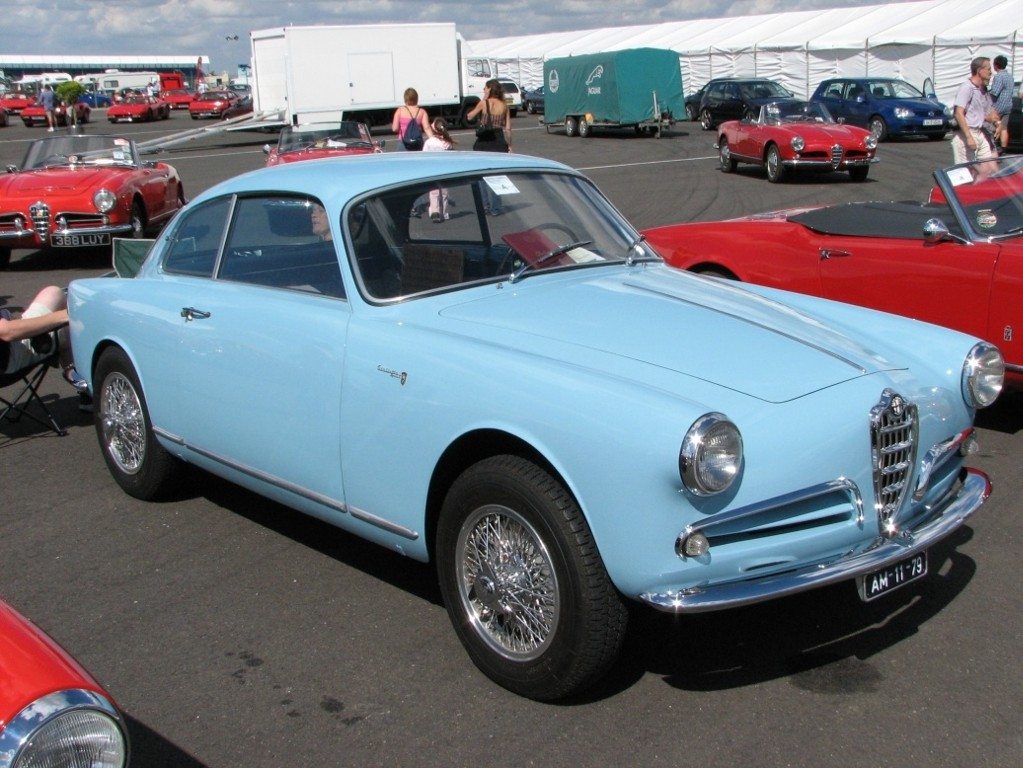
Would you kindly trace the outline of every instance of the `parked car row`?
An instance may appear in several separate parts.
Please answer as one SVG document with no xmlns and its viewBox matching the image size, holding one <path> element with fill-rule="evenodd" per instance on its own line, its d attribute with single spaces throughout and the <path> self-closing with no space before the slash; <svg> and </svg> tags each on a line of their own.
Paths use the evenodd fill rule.
<svg viewBox="0 0 1023 768">
<path fill-rule="evenodd" d="M 951 109 L 936 99 L 904 81 L 892 78 L 834 78 L 821 81 L 808 101 L 824 105 L 836 120 L 869 130 L 878 141 L 905 136 L 923 136 L 938 141 L 955 127 Z M 686 110 L 690 120 L 698 118 L 704 130 L 711 130 L 724 121 L 756 115 L 760 106 L 772 99 L 795 97 L 779 83 L 764 78 L 721 78 L 712 80 L 686 99 Z"/>
</svg>

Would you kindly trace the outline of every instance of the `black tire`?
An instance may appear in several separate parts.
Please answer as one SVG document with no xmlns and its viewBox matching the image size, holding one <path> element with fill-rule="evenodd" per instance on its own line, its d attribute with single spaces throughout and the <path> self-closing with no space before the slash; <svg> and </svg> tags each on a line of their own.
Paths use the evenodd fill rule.
<svg viewBox="0 0 1023 768">
<path fill-rule="evenodd" d="M 511 118 L 515 118 L 517 116 L 518 110 L 516 109 L 511 109 L 509 110 Z"/>
<path fill-rule="evenodd" d="M 569 137 L 573 137 L 577 135 L 578 131 L 578 122 L 576 118 L 569 116 L 565 118 L 565 134 Z"/>
<path fill-rule="evenodd" d="M 700 123 L 703 130 L 708 131 L 713 129 L 715 125 L 709 110 L 705 108 L 700 113 Z"/>
<path fill-rule="evenodd" d="M 140 239 L 145 237 L 147 222 L 145 211 L 141 203 L 136 200 L 133 204 L 131 218 L 131 230 L 130 237 L 133 239 Z"/>
<path fill-rule="evenodd" d="M 719 150 L 719 165 L 723 173 L 730 173 L 736 170 L 738 163 L 731 155 L 730 149 L 727 140 L 724 136 L 720 137 L 718 146 Z"/>
<path fill-rule="evenodd" d="M 853 167 L 849 169 L 849 175 L 852 182 L 862 182 L 867 179 L 869 171 L 869 167 L 863 166 L 859 166 L 857 167 Z"/>
<path fill-rule="evenodd" d="M 11 249 L 8 247 L 0 247 L 0 270 L 6 269 L 9 266 L 11 258 Z"/>
<path fill-rule="evenodd" d="M 580 138 L 589 138 L 592 134 L 592 125 L 584 118 L 580 118 L 578 126 L 578 134 Z"/>
<path fill-rule="evenodd" d="M 941 141 L 946 138 L 947 134 L 944 133 L 940 134 L 932 134 L 927 136 L 928 140 L 933 141 Z"/>
<path fill-rule="evenodd" d="M 687 104 L 685 107 L 687 118 L 687 120 L 691 122 L 695 122 L 698 116 L 697 109 L 696 105 L 692 104 Z"/>
<path fill-rule="evenodd" d="M 536 110 L 534 103 L 528 100 L 525 105 L 526 112 L 529 114 L 535 114 Z"/>
<path fill-rule="evenodd" d="M 888 130 L 885 120 L 879 115 L 873 115 L 868 122 L 868 129 L 874 136 L 879 143 L 888 139 Z"/>
<path fill-rule="evenodd" d="M 111 474 L 119 486 L 128 494 L 138 499 L 149 500 L 160 497 L 171 489 L 180 470 L 180 463 L 158 443 L 153 433 L 145 398 L 134 368 L 126 354 L 118 347 L 109 347 L 100 356 L 94 376 L 96 430 L 102 454 Z"/>
<path fill-rule="evenodd" d="M 783 181 L 785 176 L 785 167 L 782 163 L 779 151 L 775 144 L 769 145 L 765 154 L 764 164 L 767 175 L 768 181 L 772 183 L 779 183 Z"/>
<path fill-rule="evenodd" d="M 596 680 L 618 657 L 627 624 L 627 609 L 609 579 L 585 519 L 574 499 L 556 479 L 532 462 L 512 455 L 490 457 L 470 467 L 453 483 L 438 520 L 436 558 L 441 591 L 456 634 L 479 669 L 498 684 L 522 696 L 538 700 L 555 700 L 577 692 Z M 528 566 L 513 571 L 492 560 L 499 541 L 502 563 L 509 557 Z"/>
</svg>

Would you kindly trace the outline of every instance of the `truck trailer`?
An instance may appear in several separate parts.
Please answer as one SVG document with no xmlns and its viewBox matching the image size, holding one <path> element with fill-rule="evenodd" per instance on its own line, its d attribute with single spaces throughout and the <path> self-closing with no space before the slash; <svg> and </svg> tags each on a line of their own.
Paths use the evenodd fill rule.
<svg viewBox="0 0 1023 768">
<path fill-rule="evenodd" d="M 549 59 L 544 64 L 545 101 L 543 122 L 549 131 L 552 126 L 562 126 L 567 136 L 589 137 L 594 129 L 615 128 L 630 128 L 660 137 L 662 130 L 684 116 L 685 110 L 679 55 L 675 51 L 651 48 L 639 48 Z"/>
<path fill-rule="evenodd" d="M 372 125 L 390 124 L 394 109 L 403 105 L 403 91 L 412 86 L 419 94 L 419 104 L 433 116 L 442 116 L 454 123 L 465 124 L 465 114 L 481 99 L 485 82 L 496 75 L 487 59 L 469 57 L 463 60 L 461 49 L 462 42 L 453 23 L 293 26 L 251 31 L 253 106 L 258 114 L 280 109 L 284 121 L 291 125 L 338 120 L 357 120 Z"/>
</svg>

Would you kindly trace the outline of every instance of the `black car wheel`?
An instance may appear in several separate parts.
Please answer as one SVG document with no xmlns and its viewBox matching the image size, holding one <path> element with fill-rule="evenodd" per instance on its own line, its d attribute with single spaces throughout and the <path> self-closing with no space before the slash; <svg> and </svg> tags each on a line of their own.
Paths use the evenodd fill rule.
<svg viewBox="0 0 1023 768">
<path fill-rule="evenodd" d="M 126 354 L 119 347 L 109 347 L 102 354 L 97 365 L 94 380 L 95 394 L 96 432 L 105 461 L 114 479 L 125 492 L 136 498 L 147 500 L 159 497 L 172 488 L 180 466 L 177 460 L 159 444 L 153 432 L 145 399 L 135 369 Z"/>
<path fill-rule="evenodd" d="M 566 136 L 573 137 L 577 135 L 578 129 L 578 121 L 573 117 L 570 116 L 565 118 L 565 132 Z"/>
<path fill-rule="evenodd" d="M 765 157 L 765 165 L 768 181 L 772 183 L 778 183 L 784 180 L 785 172 L 785 168 L 781 160 L 780 153 L 776 145 L 773 144 L 768 147 Z"/>
<path fill-rule="evenodd" d="M 592 134 L 592 124 L 588 122 L 584 117 L 579 120 L 578 130 L 580 138 L 589 138 Z"/>
<path fill-rule="evenodd" d="M 693 122 L 697 121 L 697 109 L 696 105 L 692 104 L 687 104 L 685 107 L 688 121 Z"/>
<path fill-rule="evenodd" d="M 456 633 L 475 664 L 491 679 L 519 695 L 539 700 L 563 698 L 593 682 L 618 656 L 627 623 L 626 607 L 608 577 L 585 518 L 573 497 L 556 478 L 534 463 L 518 456 L 504 455 L 487 458 L 468 468 L 453 484 L 443 504 L 437 526 L 436 559 L 442 596 Z"/>
<path fill-rule="evenodd" d="M 536 110 L 535 106 L 532 101 L 528 101 L 524 104 L 527 114 L 535 114 Z"/>
<path fill-rule="evenodd" d="M 705 108 L 700 113 L 700 123 L 703 130 L 708 131 L 714 128 L 713 120 L 710 111 Z"/>
</svg>

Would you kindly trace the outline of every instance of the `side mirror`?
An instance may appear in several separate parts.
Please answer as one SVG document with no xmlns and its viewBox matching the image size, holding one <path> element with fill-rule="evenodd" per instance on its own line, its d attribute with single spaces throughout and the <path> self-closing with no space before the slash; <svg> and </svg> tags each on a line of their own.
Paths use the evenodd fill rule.
<svg viewBox="0 0 1023 768">
<path fill-rule="evenodd" d="M 19 170 L 18 169 L 16 165 L 11 164 L 6 166 L 6 171 L 9 173 L 15 173 Z"/>
<path fill-rule="evenodd" d="M 265 154 L 269 155 L 271 148 L 269 144 L 264 144 L 262 148 L 262 149 L 264 153 Z"/>
<path fill-rule="evenodd" d="M 841 116 L 836 119 L 836 122 L 840 124 L 844 124 L 846 122 L 846 118 L 843 116 Z"/>
<path fill-rule="evenodd" d="M 380 151 L 383 151 L 385 144 L 385 140 L 379 140 L 376 144 Z"/>
<path fill-rule="evenodd" d="M 929 244 L 934 244 L 949 241 L 970 245 L 970 241 L 960 236 L 951 233 L 946 224 L 941 220 L 937 218 L 931 218 L 924 223 L 923 230 L 923 237 L 925 242 Z"/>
</svg>

